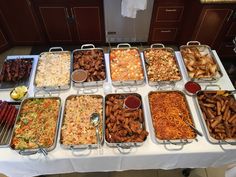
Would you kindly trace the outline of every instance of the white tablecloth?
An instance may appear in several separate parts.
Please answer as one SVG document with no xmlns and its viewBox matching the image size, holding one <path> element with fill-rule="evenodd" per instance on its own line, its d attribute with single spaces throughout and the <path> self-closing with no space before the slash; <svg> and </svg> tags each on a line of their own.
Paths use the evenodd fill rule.
<svg viewBox="0 0 236 177">
<path fill-rule="evenodd" d="M 73 155 L 71 151 L 62 149 L 58 142 L 55 149 L 49 153 L 47 157 L 45 157 L 41 154 L 30 156 L 23 156 L 8 148 L 0 148 L 0 172 L 13 177 L 36 176 L 36 175 L 61 173 L 78 172 L 111 171 L 118 171 L 136 169 L 162 169 L 187 168 L 194 168 L 215 167 L 236 162 L 236 146 L 224 145 L 229 150 L 224 150 L 218 145 L 210 144 L 205 137 L 197 137 L 198 140 L 184 146 L 182 150 L 176 151 L 167 151 L 163 145 L 156 143 L 152 128 L 147 96 L 149 91 L 156 90 L 156 87 L 151 87 L 146 84 L 145 85 L 138 87 L 137 93 L 141 94 L 143 98 L 147 129 L 150 133 L 147 139 L 141 147 L 136 148 L 132 148 L 130 154 L 122 154 L 115 148 L 111 148 L 104 144 L 103 149 L 103 154 L 98 154 L 96 150 L 92 150 L 89 155 L 80 156 Z M 213 52 L 223 72 L 223 76 L 217 83 L 223 89 L 233 90 L 234 88 L 215 51 Z M 199 114 L 195 107 L 194 101 L 192 97 L 186 96 L 189 103 L 197 129 L 204 133 L 202 128 Z M 177 59 L 180 64 L 182 73 L 184 74 L 183 81 L 177 83 L 176 88 L 181 90 L 186 81 L 186 73 L 183 68 L 183 64 L 181 56 L 179 52 L 176 52 Z M 71 94 L 76 94 L 77 92 L 76 88 L 71 87 L 71 89 L 60 93 L 63 106 L 66 97 Z M 9 91 L 0 91 L 0 98 L 6 100 L 10 100 L 9 95 Z M 30 85 L 29 95 L 33 96 L 34 89 L 33 84 L 33 76 Z M 23 56 L 26 57 L 34 57 L 35 60 L 33 70 L 35 72 L 38 56 Z M 104 95 L 103 88 L 99 88 L 98 94 Z M 108 54 L 105 55 L 107 66 L 109 61 Z M 112 87 L 112 91 L 115 92 L 115 87 Z M 206 84 L 200 84 L 204 88 Z M 109 74 L 109 67 L 106 68 Z M 110 77 L 108 81 L 110 84 Z"/>
</svg>

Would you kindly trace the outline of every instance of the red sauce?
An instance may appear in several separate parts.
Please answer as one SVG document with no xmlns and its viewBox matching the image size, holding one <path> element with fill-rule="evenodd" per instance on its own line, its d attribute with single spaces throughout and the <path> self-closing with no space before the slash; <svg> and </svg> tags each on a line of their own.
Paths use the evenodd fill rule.
<svg viewBox="0 0 236 177">
<path fill-rule="evenodd" d="M 185 89 L 189 92 L 193 94 L 197 93 L 197 91 L 201 90 L 201 87 L 198 83 L 191 81 L 187 82 L 185 85 Z"/>
<path fill-rule="evenodd" d="M 134 96 L 130 95 L 132 96 L 128 96 L 125 100 L 124 103 L 127 108 L 132 109 L 136 109 L 140 107 L 141 103 L 141 101 L 138 97 Z"/>
</svg>

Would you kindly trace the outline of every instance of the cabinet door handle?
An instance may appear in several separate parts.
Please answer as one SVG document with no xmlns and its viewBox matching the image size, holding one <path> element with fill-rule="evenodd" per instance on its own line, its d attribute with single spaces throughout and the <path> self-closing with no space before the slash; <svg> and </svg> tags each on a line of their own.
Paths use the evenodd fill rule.
<svg viewBox="0 0 236 177">
<path fill-rule="evenodd" d="M 165 9 L 165 12 L 176 12 L 178 10 L 176 9 Z"/>
<path fill-rule="evenodd" d="M 70 9 L 71 13 L 71 18 L 68 12 L 68 10 L 66 7 L 66 12 L 68 24 L 69 22 L 70 24 L 74 23 L 74 17 L 73 13 L 72 8 Z"/>
<path fill-rule="evenodd" d="M 74 16 L 73 8 L 71 8 L 70 10 L 71 12 L 71 16 L 72 14 L 71 18 L 74 19 L 75 19 Z"/>
<path fill-rule="evenodd" d="M 30 0 L 26 0 L 29 6 L 31 6 L 31 4 Z"/>
<path fill-rule="evenodd" d="M 227 21 L 229 21 L 233 13 L 233 10 L 231 10 L 229 15 L 227 19 Z"/>
<path fill-rule="evenodd" d="M 170 30 L 162 30 L 159 32 L 164 33 L 170 33 L 172 31 Z"/>
<path fill-rule="evenodd" d="M 68 20 L 70 17 L 68 11 L 67 7 L 66 9 L 65 7 L 66 11 L 66 16 Z"/>
</svg>

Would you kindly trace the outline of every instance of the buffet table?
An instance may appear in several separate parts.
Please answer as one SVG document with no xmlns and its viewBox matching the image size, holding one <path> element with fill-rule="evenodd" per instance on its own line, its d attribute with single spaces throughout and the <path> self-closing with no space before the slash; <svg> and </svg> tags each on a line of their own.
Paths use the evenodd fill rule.
<svg viewBox="0 0 236 177">
<path fill-rule="evenodd" d="M 197 140 L 184 146 L 182 150 L 167 150 L 163 145 L 156 143 L 153 131 L 147 97 L 149 92 L 158 89 L 155 87 L 150 87 L 147 83 L 138 87 L 136 92 L 142 95 L 143 102 L 146 121 L 147 130 L 149 134 L 147 139 L 142 146 L 131 148 L 130 152 L 126 154 L 120 153 L 117 148 L 111 148 L 104 144 L 102 149 L 102 153 L 99 154 L 97 150 L 95 149 L 87 153 L 84 151 L 78 151 L 73 154 L 71 150 L 66 150 L 62 148 L 58 142 L 56 147 L 53 151 L 49 152 L 47 156 L 43 156 L 43 154 L 39 154 L 28 156 L 23 156 L 14 151 L 9 148 L 0 148 L 0 173 L 4 173 L 8 176 L 21 177 L 33 176 L 47 174 L 54 174 L 76 172 L 115 171 L 119 171 L 135 169 L 163 169 L 186 168 L 200 168 L 221 166 L 227 164 L 236 163 L 236 146 L 228 145 L 224 145 L 224 150 L 221 146 L 210 144 L 207 140 L 205 136 L 201 137 L 197 136 Z M 220 60 L 215 51 L 213 52 L 223 73 L 223 77 L 215 84 L 219 85 L 222 89 L 233 90 L 234 88 Z M 187 99 L 196 125 L 196 128 L 205 134 L 201 124 L 200 117 L 195 105 L 194 98 L 187 95 Z M 180 52 L 175 52 L 183 75 L 183 80 L 176 84 L 175 89 L 182 90 L 184 84 L 187 80 Z M 31 79 L 29 90 L 29 96 L 33 96 L 35 90 L 33 84 L 35 70 L 38 58 L 38 56 L 23 56 L 26 57 L 34 57 L 33 76 Z M 72 86 L 71 86 L 70 90 L 58 92 L 62 100 L 63 109 L 66 97 L 72 94 L 76 94 L 78 90 Z M 1 91 L 0 96 L 2 100 L 10 100 L 9 91 Z M 108 83 L 111 86 L 111 81 L 109 75 L 109 57 L 106 53 L 105 55 L 108 77 Z M 123 91 L 112 86 L 112 93 Z M 102 86 L 97 93 L 98 94 L 105 95 Z M 203 89 L 208 84 L 201 84 Z M 8 56 L 12 58 L 16 56 Z"/>
</svg>

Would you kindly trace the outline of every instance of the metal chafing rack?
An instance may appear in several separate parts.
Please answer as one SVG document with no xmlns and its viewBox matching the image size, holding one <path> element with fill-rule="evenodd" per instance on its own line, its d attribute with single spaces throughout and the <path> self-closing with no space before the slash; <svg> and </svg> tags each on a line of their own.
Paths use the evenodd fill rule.
<svg viewBox="0 0 236 177">
<path fill-rule="evenodd" d="M 196 132 L 194 138 L 182 139 L 159 139 L 159 138 L 155 136 L 155 140 L 157 143 L 164 144 L 165 149 L 170 150 L 168 151 L 182 150 L 185 144 L 192 143 L 195 139 L 197 142 L 197 137 Z M 188 107 L 186 107 L 189 112 L 190 116 L 191 119 L 193 124 L 192 126 L 196 129 L 195 126 L 194 119 L 193 119 L 191 111 L 188 103 L 186 97 L 182 91 L 176 90 L 173 90 L 169 91 L 153 91 L 149 92 L 148 96 L 149 108 L 152 120 L 154 118 L 152 114 L 150 102 L 150 96 L 151 94 L 160 93 L 174 93 L 174 92 L 178 93 L 182 96 L 183 96 L 185 102 L 187 106 Z M 153 120 L 151 122 L 153 135 L 156 135 L 156 131 L 158 133 L 159 130 L 155 130 Z M 156 100 L 157 103 L 160 100 Z M 187 122 L 186 124 L 188 125 Z M 199 132 L 198 129 L 197 131 Z M 170 146 L 173 145 L 175 146 Z"/>
<path fill-rule="evenodd" d="M 121 90 L 125 92 L 132 92 L 137 90 L 137 86 L 140 85 L 144 84 L 145 79 L 144 72 L 144 68 L 143 64 L 139 51 L 137 47 L 131 47 L 131 45 L 127 43 L 120 43 L 122 44 L 118 44 L 116 48 L 111 48 L 109 54 L 110 75 L 111 75 L 112 84 L 118 88 L 115 89 L 120 90 Z M 136 50 L 138 55 L 139 55 L 139 65 L 137 65 L 137 63 L 133 63 L 133 66 L 138 67 L 141 67 L 139 69 L 141 69 L 142 73 L 142 78 L 133 80 L 121 78 L 120 80 L 114 80 L 114 78 L 112 76 L 114 71 L 113 71 L 111 67 L 113 63 L 116 63 L 116 61 L 113 61 L 112 57 L 111 56 L 113 51 L 127 51 L 129 50 Z M 128 74 L 132 71 L 127 68 L 127 65 L 122 64 L 124 65 L 122 66 L 126 68 L 121 68 Z M 120 58 L 116 58 L 115 60 L 121 60 L 122 63 L 122 58 L 127 56 L 123 56 Z M 133 69 L 133 72 L 137 73 L 137 68 L 136 68 L 135 72 Z M 120 68 L 121 67 L 120 65 L 118 69 L 117 67 L 116 70 L 119 70 Z M 129 60 L 132 62 L 132 59 Z M 136 64 L 136 66 L 134 65 Z"/>
<path fill-rule="evenodd" d="M 108 137 L 110 137 L 111 136 L 106 129 L 108 125 L 107 124 L 107 120 L 108 114 L 107 116 L 108 108 L 106 102 L 107 101 L 109 97 L 114 96 L 118 96 L 119 98 L 120 99 L 124 101 L 124 99 L 131 95 L 133 96 L 137 96 L 141 101 L 141 104 L 139 109 L 141 110 L 141 115 L 140 115 L 143 119 L 142 123 L 141 121 L 140 124 L 140 129 L 141 129 L 146 132 L 146 121 L 145 117 L 143 104 L 142 101 L 142 96 L 137 93 L 118 93 L 114 94 L 110 94 L 106 95 L 105 100 L 105 106 L 104 104 L 105 110 L 104 128 L 105 130 L 105 142 L 108 146 L 113 148 L 117 148 L 119 152 L 123 154 L 127 154 L 131 152 L 132 148 L 138 147 L 142 145 L 146 141 L 148 134 L 143 141 L 137 142 L 132 141 L 130 142 L 109 142 Z M 126 109 L 124 105 L 123 109 Z"/>
<path fill-rule="evenodd" d="M 11 102 L 1 101 L 0 104 L 1 108 L 1 112 L 5 112 L 3 114 L 1 113 L 2 116 L 0 122 L 0 147 L 8 147 L 10 144 L 11 137 L 13 132 L 13 128 L 16 120 L 16 115 L 17 115 L 20 104 L 20 102 Z"/>
<path fill-rule="evenodd" d="M 13 133 L 12 134 L 10 146 L 11 149 L 16 151 L 17 152 L 21 155 L 32 155 L 37 153 L 41 153 L 45 156 L 56 147 L 57 141 L 57 136 L 59 128 L 60 119 L 61 107 L 61 101 L 60 97 L 49 97 L 43 96 L 45 97 L 31 97 L 27 98 L 22 101 L 17 115 L 17 119 L 15 124 Z M 55 131 L 53 137 L 53 144 L 48 147 L 39 145 L 38 142 L 38 137 L 39 139 L 41 135 L 36 135 L 37 138 L 34 143 L 38 144 L 38 148 L 33 148 L 27 147 L 29 148 L 20 149 L 13 147 L 13 140 L 14 136 L 17 136 L 16 128 L 17 124 L 20 120 L 19 119 L 25 103 L 30 100 L 31 101 L 37 99 L 49 99 L 54 100 L 59 102 L 58 110 L 57 114 L 58 114 L 55 127 L 56 125 Z M 41 130 L 39 134 L 43 133 L 42 132 Z"/>
<path fill-rule="evenodd" d="M 96 95 L 71 95 L 66 98 L 62 121 L 60 129 L 61 130 L 60 135 L 60 139 L 59 141 L 62 148 L 66 149 L 71 150 L 73 155 L 89 155 L 92 149 L 97 149 L 99 153 L 103 151 L 102 150 L 98 148 L 102 148 L 99 146 L 102 146 L 104 141 L 104 112 L 103 108 L 104 102 L 103 97 L 102 95 L 98 95 L 94 94 Z M 78 144 L 76 143 L 69 144 L 64 143 L 65 140 L 63 139 L 62 132 L 62 128 L 65 124 L 65 118 L 66 120 L 65 114 L 67 113 L 67 109 L 66 108 L 68 100 L 74 99 L 77 98 L 81 98 L 79 97 L 93 98 L 97 98 L 102 100 L 101 106 L 102 106 L 101 112 L 100 123 L 99 127 L 101 128 L 101 132 L 99 133 L 100 141 L 100 145 L 97 143 L 88 143 L 90 144 L 82 143 L 82 142 Z M 82 123 L 80 122 L 75 122 L 78 125 Z M 72 117 L 78 117 L 76 114 Z M 95 106 L 93 105 L 87 105 L 93 107 Z M 89 127 L 84 127 L 82 128 L 86 129 Z M 79 150 L 83 150 L 81 152 L 77 151 Z M 75 134 L 74 134 L 74 136 L 79 136 Z M 86 152 L 84 150 L 90 150 Z M 70 127 L 66 127 L 65 129 L 69 128 Z M 84 130 L 80 129 L 81 132 Z M 63 137 L 66 138 L 71 138 L 69 137 Z M 89 136 L 87 133 L 86 136 Z M 78 109 L 80 109 L 79 106 Z M 77 133 L 79 133 L 78 131 Z M 94 130 L 95 132 L 95 129 Z"/>
<path fill-rule="evenodd" d="M 165 47 L 162 43 L 151 44 L 150 48 L 148 48 L 143 51 L 144 55 L 144 60 L 146 69 L 146 73 L 149 85 L 152 86 L 160 87 L 169 85 L 170 87 L 174 88 L 176 83 L 182 80 L 182 74 L 179 65 L 178 61 L 177 61 L 175 53 L 173 49 L 169 47 Z M 148 52 L 153 52 L 158 51 L 162 51 L 166 52 L 165 55 L 167 54 L 172 55 L 172 58 L 165 58 L 168 56 L 160 56 L 162 57 L 155 58 L 155 56 L 151 59 L 159 60 L 166 64 L 171 62 L 171 66 L 173 69 L 173 70 L 177 69 L 179 71 L 175 71 L 175 77 L 177 78 L 171 79 L 163 79 L 159 78 L 157 79 L 155 78 L 153 82 L 151 79 L 151 75 L 149 71 L 149 68 L 152 67 L 150 62 L 150 58 L 147 56 Z M 166 72 L 170 72 L 169 68 L 162 68 L 166 66 L 158 65 L 157 67 L 163 71 L 164 69 L 168 69 Z M 152 75 L 156 74 L 161 75 L 162 73 L 157 73 L 159 72 L 155 70 L 151 72 L 156 72 Z M 170 59 L 173 59 L 173 61 L 170 61 Z M 170 76 L 173 77 L 173 74 Z M 165 77 L 167 77 L 166 75 Z"/>
<path fill-rule="evenodd" d="M 4 81 L 0 82 L 0 90 L 11 90 L 17 86 L 22 85 L 29 86 L 30 81 L 32 76 L 32 68 L 34 61 L 34 59 L 32 57 L 20 56 L 18 57 L 9 59 L 5 59 L 3 66 L 0 73 L 3 74 L 5 65 L 10 62 L 16 62 L 20 60 L 22 61 L 24 60 L 31 63 L 32 64 L 28 67 L 30 68 L 26 68 L 20 65 L 18 66 L 19 68 L 9 68 L 11 72 L 11 69 L 15 75 L 20 75 L 21 70 L 24 69 L 29 69 L 25 72 L 29 72 L 29 76 L 18 81 Z M 21 66 L 23 68 L 20 68 Z M 19 71 L 18 72 L 18 73 L 15 72 Z M 4 80 L 4 75 L 3 78 Z"/>
<path fill-rule="evenodd" d="M 236 140 L 235 136 L 236 132 L 236 127 L 233 123 L 234 120 L 236 123 L 236 103 L 235 98 L 236 90 L 215 90 L 207 89 L 209 87 L 206 87 L 206 89 L 198 92 L 195 99 L 196 106 L 200 115 L 201 122 L 207 139 L 210 143 L 219 145 L 224 149 L 223 145 L 229 144 L 232 145 L 236 145 Z M 227 135 L 229 133 L 226 131 L 235 131 L 233 135 L 234 139 L 229 137 L 225 138 L 218 137 L 218 138 L 212 136 L 214 135 L 222 133 Z M 229 107 L 230 103 L 230 101 L 221 100 L 217 98 L 215 98 L 219 96 L 220 97 L 225 97 L 232 98 L 234 101 L 234 105 L 230 105 L 234 107 L 234 110 Z M 204 107 L 207 106 L 211 106 L 210 104 L 214 105 L 216 116 L 212 115 L 212 111 L 208 110 L 208 107 Z M 201 97 L 203 97 L 206 96 L 208 100 L 204 102 L 202 102 Z M 224 121 L 223 125 L 228 127 L 229 128 L 223 127 L 219 127 Z M 218 132 L 218 128 L 223 128 L 222 132 Z M 221 105 L 223 101 L 225 102 L 225 106 Z M 230 114 L 229 115 L 224 112 L 230 112 Z M 213 116 L 211 119 L 209 118 Z M 218 109 L 221 108 L 220 110 Z"/>
<path fill-rule="evenodd" d="M 212 82 L 216 82 L 223 76 L 223 72 L 222 72 L 216 59 L 211 49 L 208 45 L 201 45 L 201 43 L 197 41 L 191 41 L 187 42 L 187 45 L 180 46 L 180 52 L 182 56 L 185 68 L 185 72 L 187 73 L 188 79 L 196 82 L 203 82 L 207 83 Z M 193 56 L 190 57 L 195 60 L 198 58 L 203 58 L 209 56 L 210 60 L 216 65 L 214 66 L 208 66 L 209 61 L 203 60 L 201 64 L 196 64 L 193 68 L 192 65 L 193 59 L 191 62 L 187 63 L 184 55 L 183 56 L 183 51 L 187 50 L 191 50 L 189 49 L 199 50 L 197 51 L 201 54 L 193 54 L 195 56 L 191 57 Z M 211 71 L 211 67 L 215 67 L 215 74 L 214 72 L 213 76 L 205 76 L 206 73 L 203 72 L 203 74 L 201 77 L 200 74 L 201 70 L 204 70 L 208 72 Z M 199 73 L 199 77 L 194 75 L 195 76 L 190 76 L 191 73 L 192 75 L 192 71 L 191 71 L 192 69 L 194 74 Z"/>
<path fill-rule="evenodd" d="M 81 82 L 76 82 L 72 80 L 73 82 L 73 86 L 77 88 L 78 88 L 78 92 L 83 89 L 83 93 L 87 94 L 91 93 L 95 93 L 98 91 L 98 87 L 102 86 L 104 82 L 105 82 L 107 78 L 106 65 L 105 59 L 104 52 L 102 48 L 94 48 L 96 47 L 92 44 L 85 44 L 81 46 L 81 49 L 76 49 L 72 52 L 73 54 L 73 71 L 75 71 L 75 68 L 82 69 L 86 72 L 87 72 L 88 76 L 85 81 Z M 84 54 L 84 52 L 97 52 L 97 53 L 92 55 L 92 54 L 87 58 L 93 62 L 94 62 L 94 64 L 91 68 L 90 65 L 92 63 L 86 64 L 85 64 L 83 59 L 81 58 L 78 59 L 77 63 L 75 63 L 76 59 L 75 60 L 76 55 L 80 55 L 82 58 Z M 102 75 L 100 74 L 104 74 L 104 79 L 100 78 L 96 78 L 94 81 L 93 77 L 101 77 L 97 75 Z M 101 63 L 99 60 L 99 53 L 102 54 L 102 58 Z M 101 71 L 100 68 L 102 65 L 104 65 L 104 68 L 103 66 Z M 89 72 L 91 71 L 89 70 L 95 70 L 93 71 Z"/>
<path fill-rule="evenodd" d="M 37 90 L 56 91 L 65 90 L 69 89 L 71 85 L 71 80 L 70 76 L 71 72 L 71 52 L 69 51 L 64 51 L 63 48 L 59 47 L 53 47 L 49 49 L 49 52 L 44 52 L 39 55 L 39 60 L 37 64 L 34 81 L 34 86 L 36 89 Z M 68 68 L 63 68 L 64 69 L 68 70 L 68 75 L 64 77 L 67 77 L 68 81 L 66 84 L 51 85 L 47 83 L 47 84 L 45 83 L 41 86 L 40 87 L 38 83 L 37 85 L 37 80 L 36 82 L 39 72 L 39 68 L 41 60 L 41 57 L 44 55 L 55 55 L 53 54 L 58 55 L 68 55 L 69 65 L 68 63 Z M 43 72 L 47 78 L 50 77 L 47 73 L 48 72 L 47 70 Z M 62 67 L 62 66 L 54 64 L 53 67 L 61 67 L 62 70 Z M 60 73 L 53 73 L 55 76 L 62 74 Z M 45 65 L 49 64 L 48 61 L 44 61 L 46 62 Z M 46 78 L 41 78 L 42 80 Z M 64 62 L 60 63 L 63 64 L 64 64 Z M 48 69 L 52 69 L 52 66 L 51 68 Z M 50 73 L 51 75 L 53 74 L 51 73 Z M 45 82 L 44 80 L 43 82 Z M 54 51 L 55 50 L 57 51 Z"/>
</svg>

